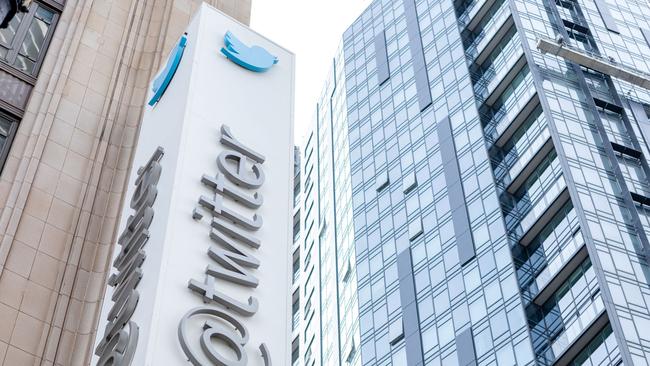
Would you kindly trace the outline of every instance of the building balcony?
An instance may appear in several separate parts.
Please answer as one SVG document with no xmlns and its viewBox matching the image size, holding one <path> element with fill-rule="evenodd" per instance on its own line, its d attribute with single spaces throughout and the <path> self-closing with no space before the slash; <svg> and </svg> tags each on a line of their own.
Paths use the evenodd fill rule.
<svg viewBox="0 0 650 366">
<path fill-rule="evenodd" d="M 466 54 L 471 63 L 482 64 L 487 58 L 490 53 L 507 32 L 514 23 L 510 9 L 507 2 L 503 2 L 494 14 L 476 34 L 474 34 L 469 44 L 466 48 Z"/>
<path fill-rule="evenodd" d="M 467 29 L 471 30 L 475 29 L 480 21 L 481 21 L 488 11 L 494 4 L 497 0 L 475 0 L 466 8 L 462 14 L 458 17 L 460 26 Z"/>
<path fill-rule="evenodd" d="M 584 261 L 588 255 L 575 210 L 570 202 L 563 206 L 540 233 L 527 247 L 517 247 L 513 254 L 517 266 L 517 270 L 523 297 L 526 301 L 526 306 L 531 303 L 541 306 L 565 283 L 568 278 Z"/>
<path fill-rule="evenodd" d="M 533 79 L 529 72 L 513 90 L 508 92 L 508 95 L 503 94 L 497 104 L 499 107 L 486 108 L 489 112 L 484 112 L 484 118 L 489 116 L 489 120 L 485 125 L 485 134 L 488 141 L 498 146 L 504 146 L 506 142 L 510 139 L 517 129 L 526 121 L 530 114 L 538 106 L 539 102 L 537 92 L 533 84 Z"/>
<path fill-rule="evenodd" d="M 484 88 L 478 96 L 479 100 L 490 106 L 494 105 L 497 100 L 518 74 L 526 65 L 526 60 L 524 56 L 523 48 L 520 45 L 515 48 L 506 63 L 492 77 L 488 79 L 484 85 Z"/>
<path fill-rule="evenodd" d="M 519 190 L 513 195 L 504 192 L 500 197 L 505 215 L 506 225 L 513 240 L 517 240 L 525 247 L 538 237 L 548 226 L 568 201 L 568 191 L 556 153 L 552 150 L 534 170 Z"/>
<path fill-rule="evenodd" d="M 496 127 L 492 132 L 488 139 L 490 141 L 495 145 L 500 147 L 504 146 L 517 130 L 526 120 L 539 104 L 539 97 L 537 91 L 531 86 L 532 89 L 527 89 L 522 97 L 522 100 L 517 100 L 515 105 L 512 110 L 508 110 L 505 116 L 495 121 L 496 123 Z"/>
<path fill-rule="evenodd" d="M 558 289 L 577 268 L 588 256 L 588 254 L 584 240 L 580 232 L 565 243 L 558 253 L 552 258 L 548 260 L 546 267 L 539 273 L 535 279 L 535 285 L 537 292 L 533 300 L 534 304 L 543 305 Z"/>
<path fill-rule="evenodd" d="M 517 191 L 530 174 L 538 165 L 549 152 L 553 149 L 553 145 L 550 133 L 546 126 L 535 139 L 530 144 L 526 150 L 519 155 L 517 160 L 510 167 L 506 179 L 508 192 L 513 193 Z"/>
<path fill-rule="evenodd" d="M 300 340 L 298 335 L 293 335 L 292 337 L 293 339 L 291 347 L 292 354 L 291 355 L 291 364 L 292 366 L 296 366 L 300 365 L 300 349 L 299 344 L 300 346 Z"/>
<path fill-rule="evenodd" d="M 520 40 L 514 28 L 511 28 L 510 33 L 505 35 L 506 39 L 496 46 L 497 48 L 491 53 L 486 61 L 481 67 L 482 70 L 476 73 L 477 78 L 474 84 L 475 93 L 480 103 L 482 103 L 489 100 L 488 105 L 492 105 L 501 94 L 506 87 L 511 83 L 516 75 L 522 69 L 526 62 Z"/>
<path fill-rule="evenodd" d="M 607 324 L 609 320 L 606 313 L 603 301 L 601 296 L 597 296 L 589 306 L 583 310 L 574 322 L 566 328 L 564 332 L 556 338 L 551 347 L 556 359 L 554 366 L 566 366 L 571 364 L 571 362 Z"/>
<path fill-rule="evenodd" d="M 598 333 L 606 324 L 605 308 L 595 271 L 589 258 L 585 258 L 565 279 L 543 304 L 528 304 L 527 309 L 528 318 L 532 334 L 536 335 L 533 340 L 533 345 L 541 364 L 550 365 L 566 364 L 574 358 Z"/>
<path fill-rule="evenodd" d="M 525 217 L 521 220 L 519 225 L 523 233 L 520 242 L 523 245 L 527 245 L 546 225 L 564 205 L 569 199 L 569 195 L 564 177 L 560 177 L 547 189 L 542 197 L 536 201 Z"/>
<path fill-rule="evenodd" d="M 585 340 L 590 339 L 587 344 L 586 342 L 576 342 L 575 348 L 580 350 L 574 358 L 572 352 L 567 352 L 567 359 L 572 356 L 571 365 L 623 365 L 622 356 L 616 340 L 611 324 L 606 324 L 602 330 L 597 331 L 595 335 L 591 338 L 591 334 L 585 337 Z M 564 364 L 563 360 L 559 360 L 558 364 Z M 584 333 L 589 333 L 588 331 Z"/>
<path fill-rule="evenodd" d="M 530 155 L 531 147 L 535 145 L 535 141 L 544 138 L 539 136 L 547 133 L 546 119 L 542 112 L 541 105 L 535 109 L 521 125 L 504 146 L 499 148 L 493 145 L 491 152 L 495 177 L 502 187 L 507 187 L 519 173 L 520 169 L 515 168 L 515 165 L 526 165 L 519 162 L 521 161 L 527 161 L 526 156 Z"/>
</svg>

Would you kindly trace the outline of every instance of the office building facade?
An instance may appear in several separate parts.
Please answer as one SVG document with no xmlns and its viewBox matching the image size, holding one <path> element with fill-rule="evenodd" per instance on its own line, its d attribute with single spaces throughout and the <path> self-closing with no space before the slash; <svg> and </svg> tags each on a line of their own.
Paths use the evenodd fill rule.
<svg viewBox="0 0 650 366">
<path fill-rule="evenodd" d="M 90 362 L 113 248 L 118 236 L 117 227 L 146 98 L 151 81 L 202 1 L 113 1 L 33 0 L 28 13 L 20 14 L 0 32 L 0 229 L 0 365 L 84 365 Z M 206 1 L 245 24 L 249 23 L 251 2 L 247 0 Z"/>
<path fill-rule="evenodd" d="M 567 0 L 390 0 L 373 2 L 343 35 L 342 46 L 318 109 L 315 131 L 326 131 L 316 161 L 349 154 L 349 162 L 335 161 L 330 170 L 335 183 L 346 184 L 345 166 L 349 163 L 356 283 L 359 312 L 360 365 L 647 365 L 650 361 L 649 197 L 648 170 L 650 59 L 650 6 L 645 1 Z M 340 294 L 349 253 L 341 249 L 336 268 L 340 298 L 320 297 L 344 305 Z M 330 142 L 347 134 L 350 152 L 341 152 L 345 145 Z M 328 207 L 345 206 L 345 198 L 335 198 Z M 321 328 L 321 351 L 329 331 Z M 339 312 L 339 328 L 349 314 Z M 328 256 L 320 256 L 321 270 Z M 333 364 L 321 354 L 323 365 Z"/>
<path fill-rule="evenodd" d="M 356 280 L 356 268 L 354 249 L 347 128 L 347 113 L 345 89 L 337 86 L 343 79 L 343 70 L 336 67 L 344 61 L 340 51 L 320 96 L 310 131 L 299 148 L 300 160 L 296 182 L 301 182 L 295 187 L 294 232 L 294 267 L 293 314 L 292 365 L 359 365 L 361 360 L 359 349 L 360 343 Z"/>
</svg>

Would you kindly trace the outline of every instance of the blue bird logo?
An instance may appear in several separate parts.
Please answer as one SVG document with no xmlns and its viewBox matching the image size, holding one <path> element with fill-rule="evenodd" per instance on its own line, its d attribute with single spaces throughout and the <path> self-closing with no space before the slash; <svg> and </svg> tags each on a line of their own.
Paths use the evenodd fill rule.
<svg viewBox="0 0 650 366">
<path fill-rule="evenodd" d="M 154 93 L 148 104 L 153 106 L 159 101 L 169 85 L 177 70 L 182 59 L 187 42 L 187 32 L 180 39 L 178 43 L 171 53 L 168 59 L 165 67 L 156 77 L 152 85 L 152 92 Z"/>
<path fill-rule="evenodd" d="M 252 71 L 259 72 L 265 72 L 278 62 L 278 58 L 259 46 L 255 46 L 249 47 L 233 35 L 229 30 L 225 35 L 224 38 L 225 47 L 221 48 L 221 52 L 229 59 L 240 66 Z"/>
</svg>

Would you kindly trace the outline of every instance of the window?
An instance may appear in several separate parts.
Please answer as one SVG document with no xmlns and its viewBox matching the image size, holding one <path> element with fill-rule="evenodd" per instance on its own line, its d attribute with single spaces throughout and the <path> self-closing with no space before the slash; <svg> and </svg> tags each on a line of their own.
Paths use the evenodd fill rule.
<svg viewBox="0 0 650 366">
<path fill-rule="evenodd" d="M 18 126 L 18 122 L 0 113 L 0 172 L 3 167 L 9 152 L 10 146 Z"/>
<path fill-rule="evenodd" d="M 354 361 L 354 357 L 356 356 L 356 347 L 354 342 L 353 340 L 350 351 L 348 353 L 346 360 L 347 363 L 350 364 Z"/>
<path fill-rule="evenodd" d="M 293 257 L 293 270 L 292 283 L 296 283 L 298 279 L 299 275 L 300 263 L 300 248 L 299 248 L 294 252 Z"/>
<path fill-rule="evenodd" d="M 297 365 L 298 363 L 299 358 L 300 354 L 299 349 L 299 341 L 297 337 L 292 343 L 292 365 Z"/>
<path fill-rule="evenodd" d="M 375 187 L 377 192 L 381 191 L 389 185 L 389 175 L 387 171 L 385 171 L 378 174 L 376 180 L 376 185 Z"/>
<path fill-rule="evenodd" d="M 0 59 L 14 68 L 32 76 L 36 76 L 41 64 L 54 29 L 54 26 L 59 16 L 56 11 L 37 2 L 33 2 L 29 9 L 29 13 L 18 13 L 15 18 L 11 21 L 9 27 L 0 31 Z"/>
<path fill-rule="evenodd" d="M 299 321 L 299 313 L 300 301 L 299 292 L 300 291 L 296 290 L 293 295 L 292 298 L 292 330 L 293 330 L 297 329 Z"/>
<path fill-rule="evenodd" d="M 300 236 L 300 210 L 299 210 L 294 214 L 293 221 L 293 242 L 296 243 Z"/>
<path fill-rule="evenodd" d="M 607 3 L 603 0 L 595 0 L 596 6 L 601 16 L 606 28 L 610 31 L 616 33 L 620 33 L 617 25 L 615 20 L 609 11 L 609 7 Z"/>
<path fill-rule="evenodd" d="M 5 110 L 0 110 L 0 171 L 4 165 L 7 156 L 14 136 L 18 127 L 18 123 L 27 102 L 31 89 L 36 81 L 36 77 L 40 68 L 60 13 L 63 8 L 62 1 L 52 2 L 47 6 L 37 0 L 30 5 L 28 13 L 18 13 L 11 21 L 6 29 L 0 29 L 0 92 L 0 103 L 7 108 L 6 113 L 10 113 L 17 118 L 4 114 Z"/>
<path fill-rule="evenodd" d="M 351 264 L 348 260 L 347 267 L 346 271 L 343 277 L 343 282 L 345 283 L 349 282 L 352 272 L 351 268 Z"/>
</svg>

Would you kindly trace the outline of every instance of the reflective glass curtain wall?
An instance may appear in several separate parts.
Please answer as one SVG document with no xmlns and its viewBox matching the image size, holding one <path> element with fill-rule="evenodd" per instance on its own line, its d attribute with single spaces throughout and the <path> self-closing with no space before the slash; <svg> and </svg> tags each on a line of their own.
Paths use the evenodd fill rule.
<svg viewBox="0 0 650 366">
<path fill-rule="evenodd" d="M 317 105 L 311 131 L 302 143 L 301 181 L 300 236 L 298 241 L 302 254 L 299 286 L 299 295 L 303 300 L 298 325 L 294 333 L 295 345 L 300 345 L 300 355 L 293 365 L 360 365 L 360 345 L 355 252 L 353 239 L 352 200 L 350 178 L 347 119 L 347 96 L 345 92 L 345 74 L 343 53 L 340 49 L 332 62 L 332 66 Z"/>
<path fill-rule="evenodd" d="M 498 196 L 498 188 L 494 181 L 473 83 L 465 55 L 465 46 L 454 4 L 450 1 L 375 1 L 343 36 L 346 62 L 349 130 L 356 256 L 358 270 L 361 344 L 363 365 L 472 364 L 530 364 L 535 358 Z M 381 31 L 385 33 L 389 78 L 382 83 L 378 82 L 377 63 L 382 61 L 370 40 Z M 485 34 L 472 37 L 475 45 L 485 41 Z M 486 21 L 478 25 L 487 31 L 495 23 Z M 502 17 L 498 10 L 486 12 L 486 16 Z M 518 84 L 527 83 L 523 74 Z M 513 48 L 504 42 L 503 49 Z"/>
<path fill-rule="evenodd" d="M 345 261 L 356 263 L 361 363 L 365 365 L 599 365 L 650 365 L 650 272 L 648 268 L 650 221 L 650 191 L 648 162 L 650 91 L 584 65 L 538 50 L 540 40 L 580 53 L 582 60 L 598 60 L 613 68 L 650 76 L 650 5 L 645 1 L 571 0 L 375 0 L 343 35 L 342 49 L 319 104 L 318 117 L 321 213 L 338 215 L 337 197 L 347 179 L 330 177 L 333 162 L 335 175 L 345 176 L 345 149 L 337 138 L 348 138 L 354 254 L 333 239 L 340 223 L 326 227 L 321 247 L 322 289 L 340 295 L 342 278 L 328 277 L 327 270 L 346 273 Z M 323 317 L 334 318 L 333 305 L 324 305 Z M 339 323 L 349 315 L 339 311 Z"/>
</svg>

